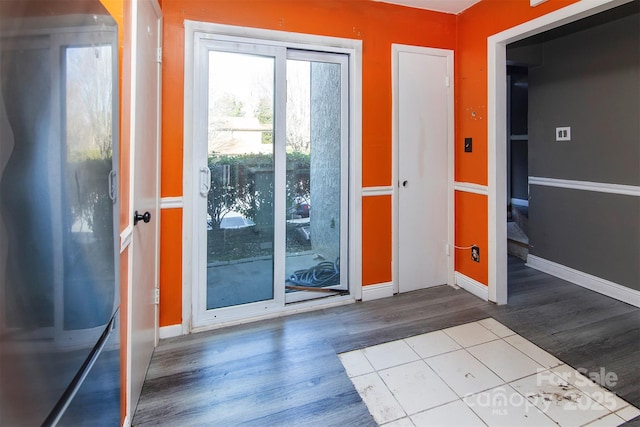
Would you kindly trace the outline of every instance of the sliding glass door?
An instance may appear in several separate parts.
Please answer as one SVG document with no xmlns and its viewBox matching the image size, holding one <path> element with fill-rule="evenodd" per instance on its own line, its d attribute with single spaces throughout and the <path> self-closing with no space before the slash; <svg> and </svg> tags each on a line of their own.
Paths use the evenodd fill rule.
<svg viewBox="0 0 640 427">
<path fill-rule="evenodd" d="M 283 46 L 212 40 L 203 35 L 196 45 L 196 75 L 194 91 L 195 159 L 198 166 L 195 200 L 194 237 L 198 243 L 198 279 L 194 285 L 197 324 L 251 316 L 269 311 L 283 309 L 287 303 L 348 293 L 345 256 L 347 252 L 348 138 L 347 55 L 293 50 Z"/>
<path fill-rule="evenodd" d="M 209 184 L 207 195 L 207 284 L 206 309 L 213 309 L 274 299 L 274 182 L 275 174 L 273 132 L 273 118 L 275 57 L 252 54 L 216 51 L 210 51 L 208 56 L 209 68 L 208 93 L 207 180 Z"/>
</svg>

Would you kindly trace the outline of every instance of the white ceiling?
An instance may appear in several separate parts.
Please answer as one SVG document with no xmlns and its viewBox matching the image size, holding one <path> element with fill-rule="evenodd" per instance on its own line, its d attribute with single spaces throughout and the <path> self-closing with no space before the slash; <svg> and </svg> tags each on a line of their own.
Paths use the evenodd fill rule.
<svg viewBox="0 0 640 427">
<path fill-rule="evenodd" d="M 383 2 L 411 7 L 447 13 L 454 14 L 458 14 L 481 0 L 374 0 Z"/>
</svg>

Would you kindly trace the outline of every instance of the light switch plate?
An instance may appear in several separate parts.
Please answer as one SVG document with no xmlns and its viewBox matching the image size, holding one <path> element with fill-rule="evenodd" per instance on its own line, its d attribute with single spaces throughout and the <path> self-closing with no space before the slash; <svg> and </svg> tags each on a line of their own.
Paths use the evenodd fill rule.
<svg viewBox="0 0 640 427">
<path fill-rule="evenodd" d="M 468 138 L 464 138 L 464 152 L 472 152 L 472 138 L 466 137 Z"/>
</svg>

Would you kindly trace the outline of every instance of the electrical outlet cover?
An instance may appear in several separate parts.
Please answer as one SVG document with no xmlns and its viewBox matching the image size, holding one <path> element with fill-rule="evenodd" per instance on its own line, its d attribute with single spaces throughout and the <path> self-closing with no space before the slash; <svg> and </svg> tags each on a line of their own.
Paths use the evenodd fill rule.
<svg viewBox="0 0 640 427">
<path fill-rule="evenodd" d="M 556 127 L 556 141 L 571 141 L 571 127 Z"/>
<path fill-rule="evenodd" d="M 471 250 L 471 254 L 472 260 L 476 262 L 480 262 L 480 251 L 479 247 L 475 246 L 472 246 Z"/>
</svg>

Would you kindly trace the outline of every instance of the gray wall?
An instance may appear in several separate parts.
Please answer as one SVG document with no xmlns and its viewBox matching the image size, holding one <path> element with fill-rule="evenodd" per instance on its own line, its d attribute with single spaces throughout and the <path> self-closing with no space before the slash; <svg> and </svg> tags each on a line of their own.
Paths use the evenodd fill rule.
<svg viewBox="0 0 640 427">
<path fill-rule="evenodd" d="M 529 214 L 530 253 L 552 261 L 633 289 L 640 290 L 640 233 L 638 224 L 640 220 L 640 198 L 637 197 L 531 185 Z"/>
<path fill-rule="evenodd" d="M 637 11 L 632 15 L 542 43 L 543 65 L 529 69 L 529 176 L 640 186 L 640 71 L 639 15 Z M 640 202 L 638 197 L 617 195 L 531 185 L 529 230 L 532 254 L 634 289 L 640 289 Z M 555 127 L 571 126 L 572 142 L 555 142 Z"/>
</svg>

